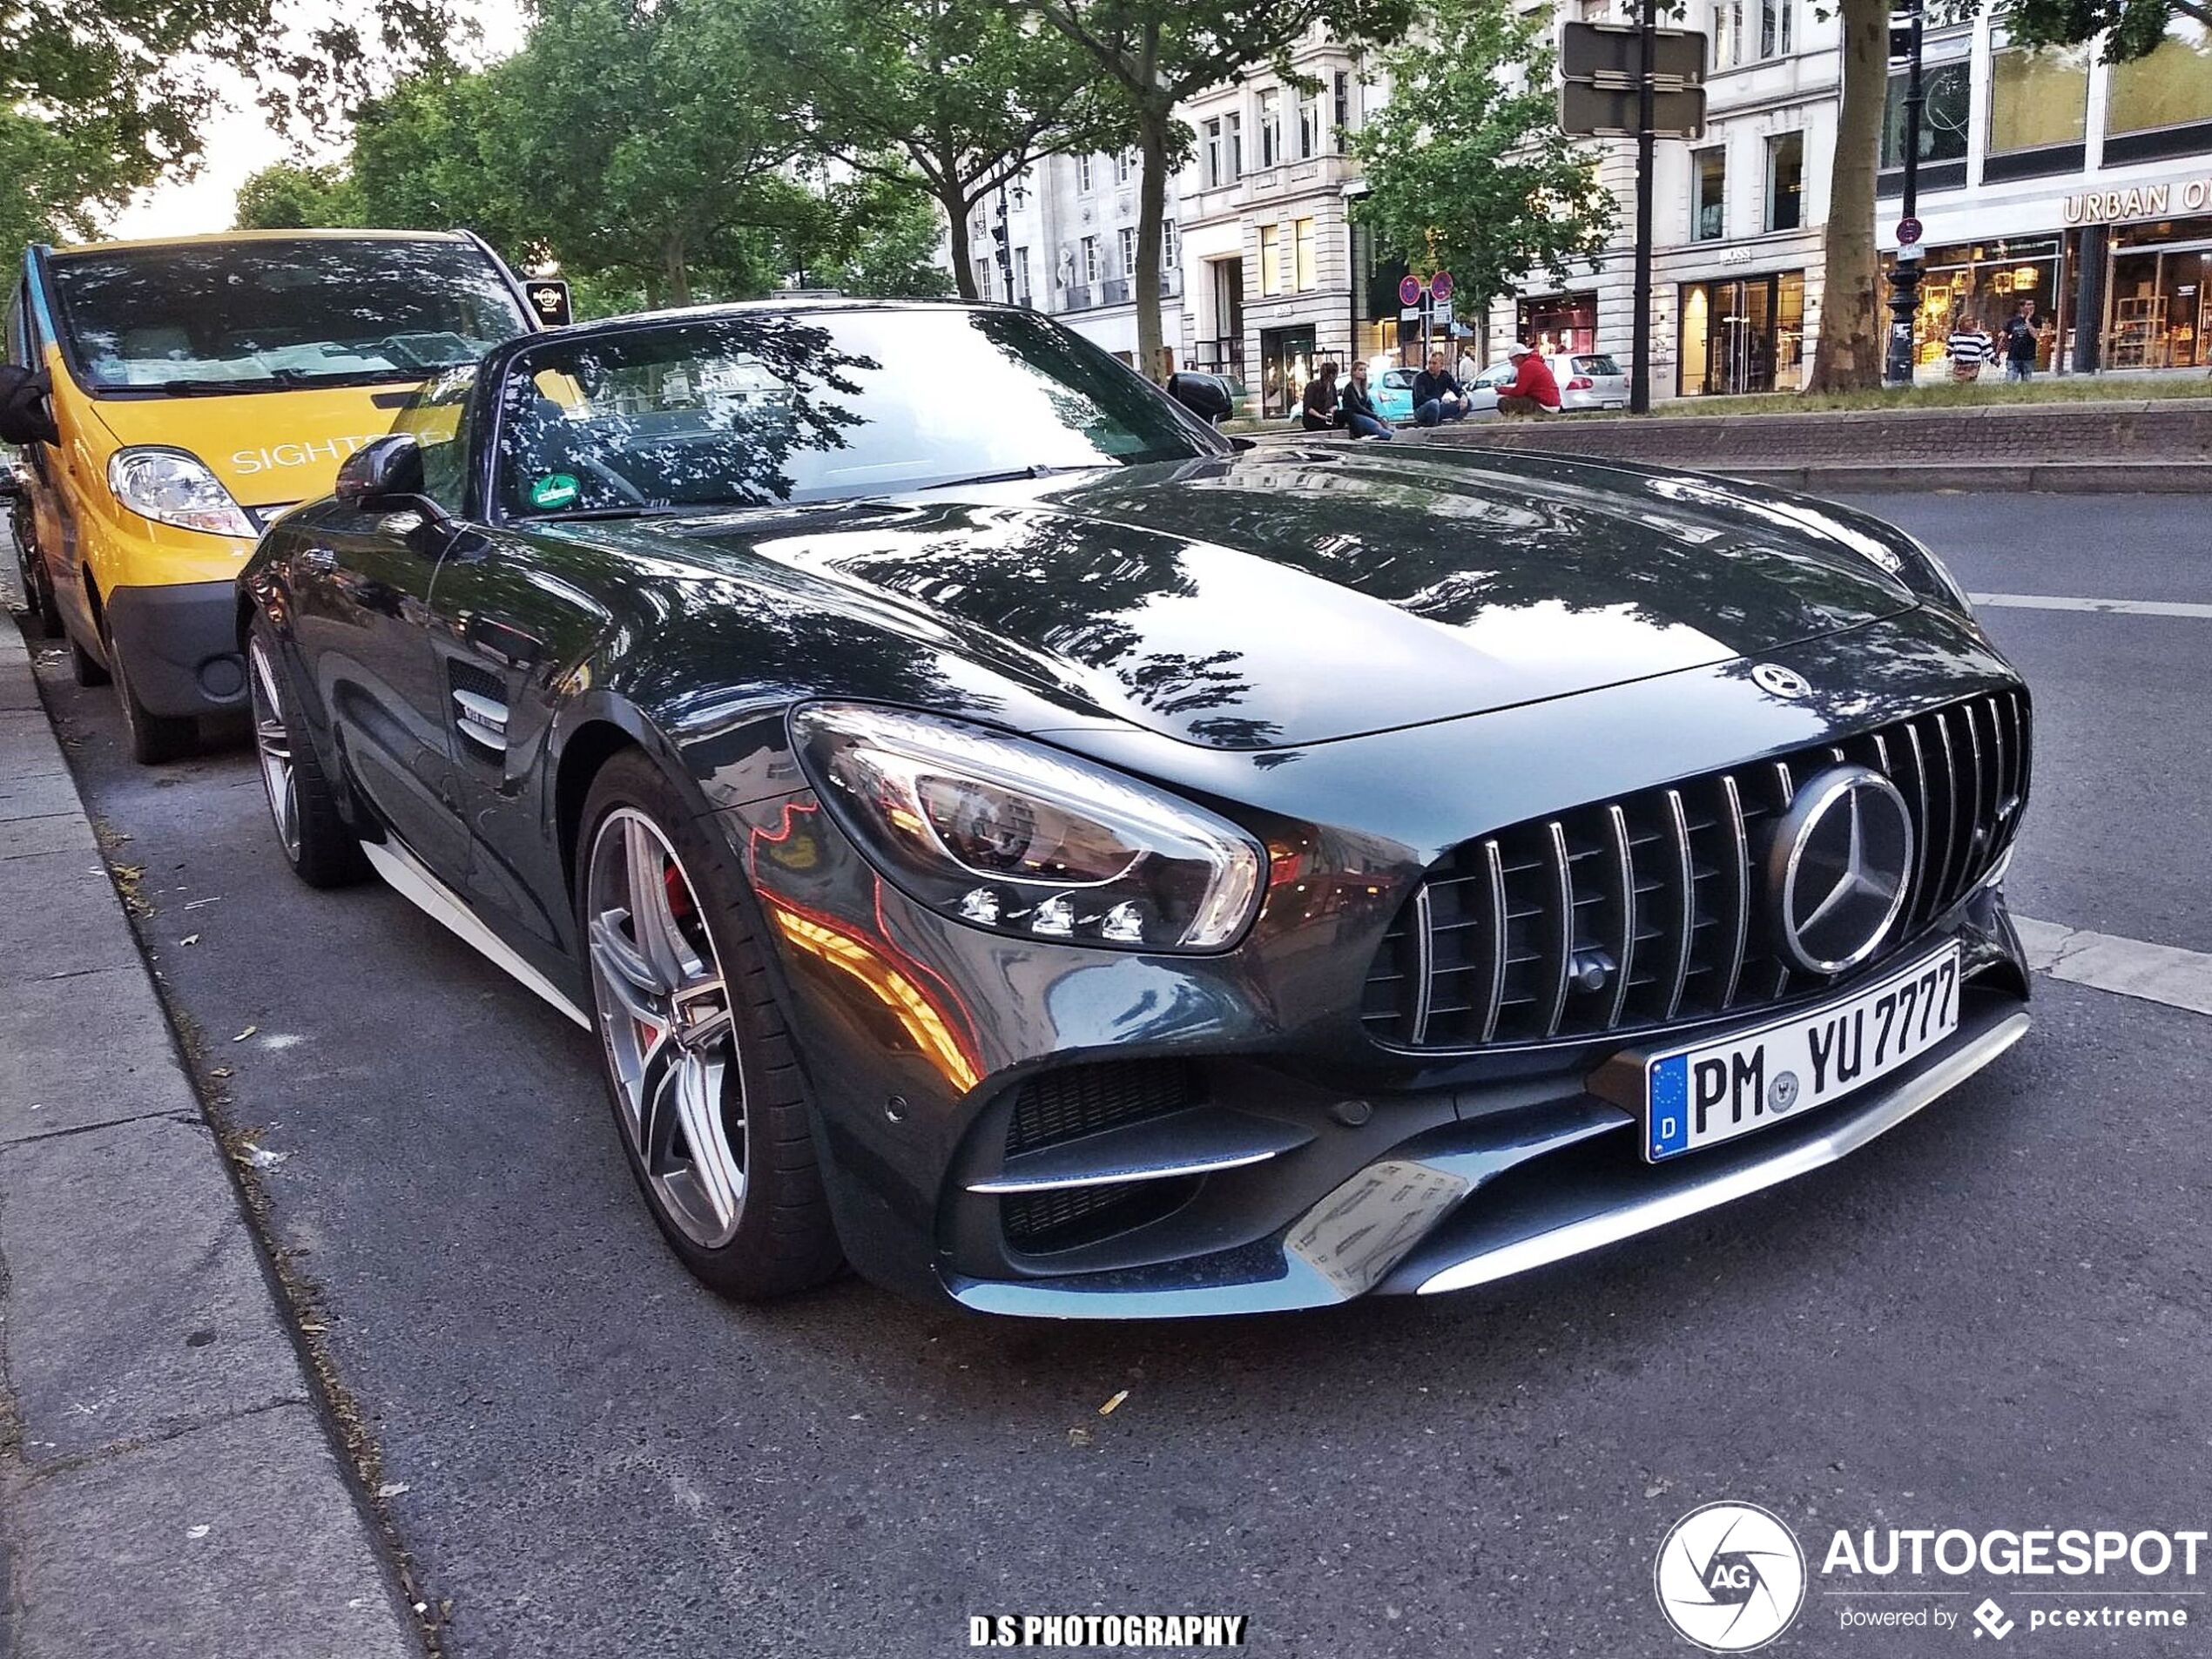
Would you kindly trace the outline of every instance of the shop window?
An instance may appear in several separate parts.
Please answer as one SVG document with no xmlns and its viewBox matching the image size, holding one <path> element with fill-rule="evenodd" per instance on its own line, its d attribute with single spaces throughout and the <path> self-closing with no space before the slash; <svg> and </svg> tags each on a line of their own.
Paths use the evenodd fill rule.
<svg viewBox="0 0 2212 1659">
<path fill-rule="evenodd" d="M 1692 240 L 1716 240 L 1724 235 L 1725 219 L 1726 157 L 1723 146 L 1715 146 L 1694 152 L 1691 158 L 1694 173 Z"/>
<path fill-rule="evenodd" d="M 1767 142 L 1767 199 L 1766 227 L 1770 232 L 1795 231 L 1803 226 L 1804 133 L 1794 132 L 1770 138 Z"/>
<path fill-rule="evenodd" d="M 1965 160 L 1972 98 L 1970 65 L 1965 60 L 1931 65 L 1924 71 L 1923 85 L 1925 98 L 1918 156 L 1922 164 Z M 1881 142 L 1880 165 L 1886 168 L 1904 165 L 1907 77 L 1899 74 L 1890 77 Z"/>
<path fill-rule="evenodd" d="M 2056 145 L 2081 144 L 2086 137 L 2090 49 L 2081 47 L 2061 50 L 2005 50 L 1993 55 L 1988 146 L 1992 154 L 2003 154 Z"/>
<path fill-rule="evenodd" d="M 1263 171 L 1276 166 L 1282 158 L 1282 129 L 1279 91 L 1271 89 L 1259 94 L 1258 103 L 1259 156 L 1258 165 Z"/>
<path fill-rule="evenodd" d="M 2212 121 L 2212 33 L 2199 24 L 2176 22 L 2168 37 L 2151 54 L 2134 61 L 2112 66 L 2106 125 L 2108 134 L 2131 133 Z"/>
<path fill-rule="evenodd" d="M 1317 224 L 1313 218 L 1297 219 L 1293 226 L 1295 287 L 1299 293 L 1311 290 L 1318 286 L 1317 267 Z"/>
<path fill-rule="evenodd" d="M 1516 307 L 1515 338 L 1528 342 L 1547 355 L 1596 352 L 1597 300 L 1595 292 L 1521 300 Z"/>
<path fill-rule="evenodd" d="M 1281 292 L 1282 265 L 1279 231 L 1275 225 L 1266 225 L 1259 229 L 1259 258 L 1260 293 L 1264 295 L 1271 295 Z"/>
</svg>

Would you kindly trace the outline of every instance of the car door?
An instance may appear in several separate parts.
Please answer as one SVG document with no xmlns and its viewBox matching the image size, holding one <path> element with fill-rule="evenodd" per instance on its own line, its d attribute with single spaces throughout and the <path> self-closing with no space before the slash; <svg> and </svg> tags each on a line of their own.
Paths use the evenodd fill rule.
<svg viewBox="0 0 2212 1659">
<path fill-rule="evenodd" d="M 464 894 L 474 909 L 518 949 L 548 967 L 573 950 L 573 926 L 556 844 L 549 750 L 562 697 L 598 645 L 612 618 L 580 581 L 573 544 L 556 533 L 497 530 L 463 537 L 441 565 L 435 596 L 438 621 L 430 638 L 454 759 L 455 788 L 469 840 Z"/>
<path fill-rule="evenodd" d="M 286 571 L 295 644 L 322 708 L 334 725 L 348 771 L 377 814 L 440 881 L 456 887 L 466 876 L 466 840 L 455 805 L 442 681 L 429 642 L 432 583 L 455 529 L 423 511 L 354 512 L 330 502 L 317 508 L 297 526 Z"/>
</svg>

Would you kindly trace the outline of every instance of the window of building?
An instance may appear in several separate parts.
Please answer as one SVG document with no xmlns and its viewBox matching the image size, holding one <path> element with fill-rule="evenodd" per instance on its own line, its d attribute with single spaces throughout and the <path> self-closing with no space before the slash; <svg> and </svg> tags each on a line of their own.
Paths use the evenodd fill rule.
<svg viewBox="0 0 2212 1659">
<path fill-rule="evenodd" d="M 1125 149 L 1116 154 L 1115 160 L 1116 180 L 1117 184 L 1128 184 L 1136 172 L 1137 158 L 1134 150 Z"/>
<path fill-rule="evenodd" d="M 1175 270 L 1180 264 L 1177 225 L 1172 221 L 1164 221 L 1162 227 L 1162 268 L 1163 273 Z"/>
<path fill-rule="evenodd" d="M 1087 193 L 1092 190 L 1094 179 L 1093 169 L 1094 157 L 1089 153 L 1079 153 L 1075 158 L 1076 186 L 1079 192 Z"/>
<path fill-rule="evenodd" d="M 1031 298 L 1029 250 L 1025 246 L 1014 248 L 1012 254 L 1013 273 L 1013 297 L 1017 303 L 1027 305 Z"/>
<path fill-rule="evenodd" d="M 1788 55 L 1794 50 L 1794 14 L 1796 0 L 1720 0 L 1714 9 L 1712 45 L 1714 68 L 1723 70 Z"/>
<path fill-rule="evenodd" d="M 1232 112 L 1224 117 L 1224 127 L 1230 180 L 1233 180 L 1241 177 L 1243 171 L 1241 112 Z"/>
<path fill-rule="evenodd" d="M 2107 133 L 2137 132 L 2212 121 L 2212 32 L 2200 24 L 2176 20 L 2167 39 L 2147 57 L 2111 68 L 2107 119 Z"/>
<path fill-rule="evenodd" d="M 1725 222 L 1726 155 L 1723 146 L 1714 146 L 1692 152 L 1693 184 L 1691 240 L 1716 239 L 1724 235 Z"/>
<path fill-rule="evenodd" d="M 1993 55 L 1989 123 L 1989 149 L 1992 153 L 2005 153 L 2086 141 L 2089 51 L 2088 47 L 2058 50 L 2004 50 Z"/>
<path fill-rule="evenodd" d="M 975 278 L 978 297 L 985 302 L 995 300 L 994 285 L 995 260 L 988 257 L 975 262 Z"/>
<path fill-rule="evenodd" d="M 1789 55 L 1792 50 L 1794 0 L 1760 0 L 1760 57 L 1769 58 Z"/>
<path fill-rule="evenodd" d="M 1924 71 L 1924 104 L 1919 158 L 1923 164 L 1965 159 L 1971 105 L 1971 75 L 1969 64 L 1963 60 L 1931 65 Z M 1903 165 L 1907 78 L 1901 74 L 1890 77 L 1879 160 L 1884 168 Z"/>
<path fill-rule="evenodd" d="M 1097 236 L 1088 236 L 1081 239 L 1079 267 L 1083 283 L 1087 286 L 1096 286 L 1101 280 L 1102 274 L 1100 245 Z"/>
<path fill-rule="evenodd" d="M 1207 120 L 1204 125 L 1204 177 L 1207 188 L 1216 188 L 1232 183 L 1241 175 L 1241 118 L 1233 113 Z"/>
<path fill-rule="evenodd" d="M 1767 199 L 1766 227 L 1770 232 L 1795 231 L 1803 226 L 1804 133 L 1793 132 L 1770 138 L 1767 143 Z"/>
<path fill-rule="evenodd" d="M 1320 153 L 1322 148 L 1320 95 L 1316 91 L 1310 94 L 1301 94 L 1298 100 L 1298 158 L 1309 160 Z"/>
<path fill-rule="evenodd" d="M 1010 205 L 1013 210 L 1019 211 L 1025 207 L 1027 193 L 1025 176 L 1018 176 L 1011 181 L 1009 188 Z"/>
<path fill-rule="evenodd" d="M 1123 226 L 1118 232 L 1119 252 L 1122 273 L 1125 275 L 1134 275 L 1136 265 L 1136 233 L 1134 227 Z"/>
<path fill-rule="evenodd" d="M 1332 78 L 1332 133 L 1330 148 L 1341 152 L 1345 147 L 1345 134 L 1351 130 L 1352 117 L 1351 77 L 1347 71 L 1337 71 Z"/>
<path fill-rule="evenodd" d="M 1260 293 L 1264 295 L 1271 295 L 1281 292 L 1282 266 L 1278 227 L 1273 225 L 1265 225 L 1259 228 Z"/>
<path fill-rule="evenodd" d="M 1295 288 L 1301 293 L 1318 287 L 1317 263 L 1317 222 L 1312 217 L 1296 219 L 1293 224 L 1294 274 Z"/>
<path fill-rule="evenodd" d="M 1283 158 L 1280 97 L 1278 90 L 1271 89 L 1259 94 L 1258 105 L 1259 156 L 1258 165 L 1263 170 L 1273 167 Z"/>
</svg>

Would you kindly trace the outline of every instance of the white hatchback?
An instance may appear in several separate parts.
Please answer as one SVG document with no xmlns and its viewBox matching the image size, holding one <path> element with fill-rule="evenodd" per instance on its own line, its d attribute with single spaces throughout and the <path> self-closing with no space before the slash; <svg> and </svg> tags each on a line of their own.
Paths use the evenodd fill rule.
<svg viewBox="0 0 2212 1659">
<path fill-rule="evenodd" d="M 1628 379 L 1614 357 L 1604 353 L 1554 354 L 1547 358 L 1560 389 L 1562 412 L 1625 408 L 1629 400 Z M 1514 379 L 1514 369 L 1510 359 L 1494 363 L 1469 383 L 1471 415 L 1495 415 L 1500 389 Z"/>
</svg>

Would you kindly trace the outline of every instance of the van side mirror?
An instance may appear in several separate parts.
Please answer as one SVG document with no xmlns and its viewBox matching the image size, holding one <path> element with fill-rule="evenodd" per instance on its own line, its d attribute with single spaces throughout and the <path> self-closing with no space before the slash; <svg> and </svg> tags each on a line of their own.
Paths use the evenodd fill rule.
<svg viewBox="0 0 2212 1659">
<path fill-rule="evenodd" d="M 43 443 L 58 445 L 60 438 L 50 401 L 51 386 L 44 375 L 30 372 L 18 366 L 0 364 L 0 442 L 16 445 Z"/>
<path fill-rule="evenodd" d="M 413 435 L 395 434 L 379 437 L 348 456 L 338 470 L 333 495 L 342 506 L 368 514 L 421 507 L 425 479 L 421 452 Z"/>
<path fill-rule="evenodd" d="M 1234 410 L 1228 393 L 1220 381 L 1212 376 L 1178 372 L 1170 376 L 1167 387 L 1168 393 L 1185 408 L 1211 423 L 1228 418 Z"/>
</svg>

